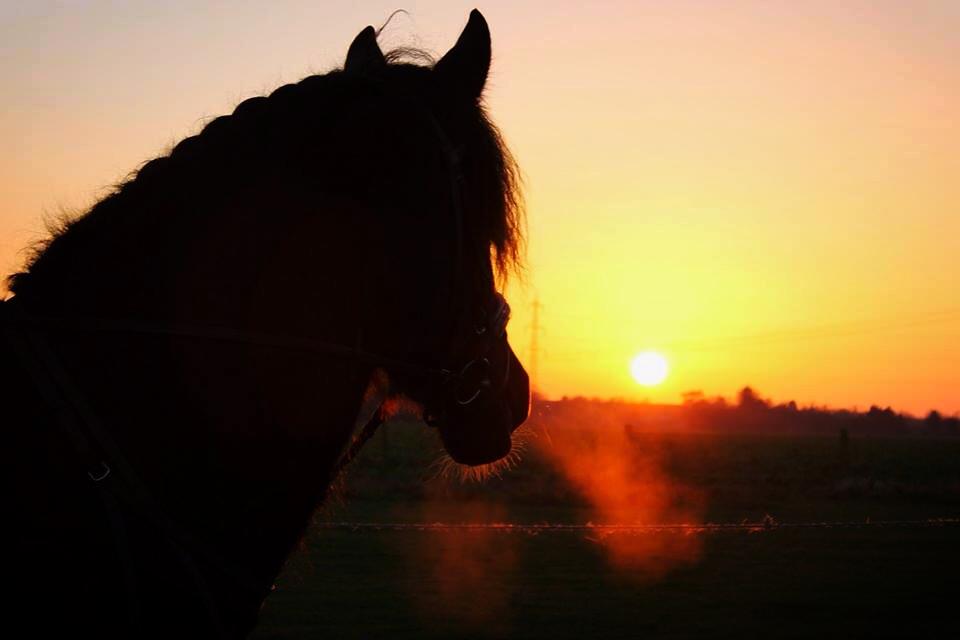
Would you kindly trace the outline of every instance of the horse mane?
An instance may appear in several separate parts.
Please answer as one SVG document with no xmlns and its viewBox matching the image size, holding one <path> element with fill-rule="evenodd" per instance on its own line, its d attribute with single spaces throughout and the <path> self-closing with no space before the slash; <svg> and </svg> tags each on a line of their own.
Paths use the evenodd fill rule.
<svg viewBox="0 0 960 640">
<path fill-rule="evenodd" d="M 267 96 L 252 97 L 241 102 L 230 115 L 215 117 L 198 133 L 181 140 L 166 154 L 148 161 L 80 216 L 61 216 L 48 224 L 48 237 L 36 243 L 29 251 L 22 270 L 7 277 L 8 290 L 24 298 L 58 287 L 69 290 L 70 284 L 90 275 L 135 278 L 138 266 L 160 275 L 164 264 L 144 265 L 145 260 L 174 260 L 147 251 L 158 235 L 167 239 L 190 234 L 207 206 L 222 206 L 223 192 L 272 174 L 296 172 L 302 181 L 314 179 L 309 170 L 350 172 L 334 168 L 335 158 L 317 160 L 325 151 L 309 145 L 323 144 L 330 129 L 323 129 L 323 121 L 332 116 L 349 118 L 353 115 L 337 104 L 378 99 L 370 84 L 339 69 L 281 86 Z M 479 101 L 473 116 L 480 126 L 474 140 L 457 140 L 459 149 L 465 143 L 471 156 L 463 160 L 465 216 L 473 221 L 465 240 L 476 244 L 476 255 L 491 255 L 500 281 L 521 270 L 524 219 L 519 167 Z M 418 49 L 400 48 L 385 54 L 390 72 L 400 76 L 395 84 L 433 67 L 433 57 Z M 436 136 L 422 135 L 411 132 L 402 137 L 404 144 L 436 145 Z M 387 169 L 397 172 L 389 186 L 401 184 L 405 163 L 396 157 Z M 364 176 L 350 175 L 345 182 L 361 189 Z M 409 127 L 409 118 L 397 118 L 395 127 Z M 448 180 L 442 179 L 439 189 L 448 190 Z M 382 162 L 372 154 L 369 163 Z M 314 168 L 303 164 L 315 160 Z M 389 201 L 389 192 L 379 196 Z"/>
</svg>

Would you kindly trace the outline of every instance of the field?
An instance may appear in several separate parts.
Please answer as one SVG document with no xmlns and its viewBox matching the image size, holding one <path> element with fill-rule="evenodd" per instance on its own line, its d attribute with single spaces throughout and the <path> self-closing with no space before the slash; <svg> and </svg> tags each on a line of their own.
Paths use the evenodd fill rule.
<svg viewBox="0 0 960 640">
<path fill-rule="evenodd" d="M 684 490 L 675 494 L 672 508 L 661 512 L 667 522 L 694 512 L 699 523 L 767 523 L 733 530 L 677 530 L 610 533 L 601 530 L 351 529 L 330 523 L 500 522 L 521 523 L 584 523 L 598 520 L 593 504 L 538 446 L 529 446 L 522 464 L 479 485 L 435 477 L 438 448 L 432 434 L 413 424 L 390 424 L 367 445 L 281 577 L 264 608 L 255 638 L 337 637 L 448 638 L 816 637 L 957 637 L 956 594 L 960 592 L 960 528 L 955 524 L 918 524 L 931 519 L 960 517 L 960 439 L 878 438 L 631 433 L 631 447 L 655 453 L 660 475 Z M 790 527 L 790 523 L 843 522 L 844 526 Z M 881 521 L 913 521 L 878 527 Z"/>
</svg>

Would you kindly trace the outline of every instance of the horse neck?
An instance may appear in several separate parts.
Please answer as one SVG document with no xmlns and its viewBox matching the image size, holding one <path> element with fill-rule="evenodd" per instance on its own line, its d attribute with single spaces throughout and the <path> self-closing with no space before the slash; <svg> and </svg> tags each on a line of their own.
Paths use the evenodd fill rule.
<svg viewBox="0 0 960 640">
<path fill-rule="evenodd" d="M 262 579 L 272 578 L 306 527 L 312 512 L 321 501 L 331 480 L 331 469 L 348 441 L 365 386 L 366 370 L 351 363 L 290 357 L 267 350 L 214 344 L 182 344 L 175 340 L 108 338 L 94 341 L 63 337 L 53 341 L 66 369 L 150 493 L 170 519 Z"/>
<path fill-rule="evenodd" d="M 370 366 L 318 354 L 296 355 L 253 346 L 130 335 L 94 335 L 65 332 L 49 336 L 65 368 L 164 512 L 183 529 L 259 580 L 272 581 L 308 526 L 311 515 L 328 491 L 334 466 L 349 440 L 370 373 Z M 327 307 L 306 318 L 291 311 L 299 305 L 282 299 L 278 277 L 297 284 L 297 277 L 249 251 L 235 251 L 228 262 L 214 259 L 181 268 L 190 277 L 178 284 L 144 282 L 144 288 L 159 293 L 134 310 L 135 317 L 305 335 L 351 344 L 356 334 L 355 301 L 342 298 L 361 287 L 352 270 L 335 269 L 357 245 L 347 240 L 338 251 L 332 243 L 325 255 L 326 265 L 313 265 L 333 283 L 328 287 L 321 281 L 303 295 L 330 299 Z M 258 306 L 237 298 L 244 289 L 243 273 L 264 273 L 274 296 Z M 116 306 L 88 304 L 94 315 L 127 318 L 129 299 Z M 239 274 L 232 283 L 222 281 L 231 274 Z M 165 296 L 178 290 L 175 300 Z M 149 547 L 139 551 L 149 556 Z"/>
</svg>

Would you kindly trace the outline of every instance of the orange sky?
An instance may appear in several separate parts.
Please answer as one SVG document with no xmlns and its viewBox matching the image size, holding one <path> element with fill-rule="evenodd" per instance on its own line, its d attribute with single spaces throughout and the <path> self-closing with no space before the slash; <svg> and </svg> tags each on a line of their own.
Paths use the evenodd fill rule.
<svg viewBox="0 0 960 640">
<path fill-rule="evenodd" d="M 723 2 L 676 0 L 669 2 L 480 2 L 494 37 L 494 63 L 487 102 L 524 168 L 528 188 L 530 268 L 524 285 L 512 287 L 512 342 L 527 360 L 533 297 L 543 302 L 539 386 L 549 395 L 614 396 L 674 403 L 686 389 L 728 395 L 747 382 L 775 399 L 863 408 L 875 403 L 920 413 L 932 408 L 960 412 L 960 287 L 956 285 L 960 237 L 960 6 L 955 2 Z M 380 1 L 330 11 L 320 2 L 259 3 L 125 3 L 87 2 L 81 7 L 0 6 L 0 141 L 0 270 L 8 274 L 20 261 L 18 250 L 42 232 L 42 213 L 86 206 L 111 183 L 244 98 L 340 63 L 351 39 L 365 24 L 379 23 L 398 5 Z M 412 15 L 397 17 L 384 34 L 383 47 L 408 43 L 441 53 L 453 43 L 473 3 L 403 2 Z M 628 376 L 629 357 L 646 347 L 664 351 L 673 368 L 667 382 L 652 390 L 639 387 Z"/>
</svg>

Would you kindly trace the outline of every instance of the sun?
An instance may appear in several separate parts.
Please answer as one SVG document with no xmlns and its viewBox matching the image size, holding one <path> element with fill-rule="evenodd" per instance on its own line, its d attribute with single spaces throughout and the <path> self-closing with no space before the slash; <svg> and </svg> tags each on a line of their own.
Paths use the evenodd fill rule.
<svg viewBox="0 0 960 640">
<path fill-rule="evenodd" d="M 665 380 L 667 376 L 669 368 L 668 362 L 664 356 L 656 351 L 644 351 L 634 356 L 630 363 L 630 371 L 635 380 L 640 384 L 646 386 L 654 386 L 659 384 Z"/>
</svg>

